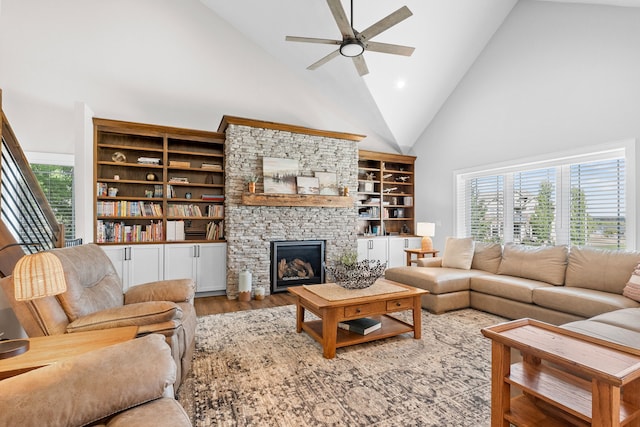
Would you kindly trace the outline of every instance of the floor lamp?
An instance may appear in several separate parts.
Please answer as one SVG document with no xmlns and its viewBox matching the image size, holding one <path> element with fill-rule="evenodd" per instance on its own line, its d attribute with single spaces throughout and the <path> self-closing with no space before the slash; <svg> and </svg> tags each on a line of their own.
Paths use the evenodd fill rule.
<svg viewBox="0 0 640 427">
<path fill-rule="evenodd" d="M 416 235 L 422 236 L 422 248 L 421 246 L 422 251 L 433 251 L 433 243 L 431 237 L 435 235 L 435 223 L 422 222 L 418 222 L 416 229 Z"/>
<path fill-rule="evenodd" d="M 62 265 L 59 259 L 53 254 L 49 252 L 40 252 L 27 255 L 19 259 L 13 270 L 14 296 L 17 301 L 25 301 L 59 294 L 65 292 L 67 288 Z M 15 340 L 0 341 L 0 359 L 4 359 L 19 355 L 25 352 L 29 349 L 29 339 L 17 339 Z"/>
</svg>

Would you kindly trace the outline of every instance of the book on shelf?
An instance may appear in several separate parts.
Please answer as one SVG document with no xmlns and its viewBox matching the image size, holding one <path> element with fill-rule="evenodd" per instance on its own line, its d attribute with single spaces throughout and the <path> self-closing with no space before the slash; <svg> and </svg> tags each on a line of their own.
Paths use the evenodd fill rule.
<svg viewBox="0 0 640 427">
<path fill-rule="evenodd" d="M 185 240 L 185 232 L 184 221 L 167 221 L 166 226 L 166 241 L 181 241 Z"/>
<path fill-rule="evenodd" d="M 169 166 L 174 167 L 187 167 L 187 168 L 191 167 L 191 162 L 189 161 L 184 161 L 170 160 L 169 162 Z"/>
<path fill-rule="evenodd" d="M 146 164 L 159 165 L 161 164 L 161 160 L 160 158 L 150 157 L 138 157 L 137 162 L 141 164 Z"/>
<path fill-rule="evenodd" d="M 216 201 L 223 202 L 225 196 L 220 194 L 204 194 L 201 196 L 201 200 L 212 201 Z"/>
<path fill-rule="evenodd" d="M 345 330 L 363 335 L 366 335 L 372 332 L 381 328 L 381 324 L 380 320 L 375 319 L 371 318 L 359 318 L 361 319 L 356 319 L 339 322 L 338 325 L 339 328 Z"/>
<path fill-rule="evenodd" d="M 206 163 L 202 163 L 201 167 L 202 169 L 217 170 L 221 171 L 222 169 L 222 165 L 220 164 Z"/>
</svg>

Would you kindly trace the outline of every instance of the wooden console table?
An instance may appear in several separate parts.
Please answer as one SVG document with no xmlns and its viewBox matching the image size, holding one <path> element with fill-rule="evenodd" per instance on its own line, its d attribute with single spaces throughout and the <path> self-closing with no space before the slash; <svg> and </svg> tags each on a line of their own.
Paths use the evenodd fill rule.
<svg viewBox="0 0 640 427">
<path fill-rule="evenodd" d="M 138 330 L 138 326 L 126 326 L 128 327 L 112 328 L 108 329 L 29 338 L 30 347 L 27 352 L 11 358 L 0 360 L 0 380 L 14 376 L 71 357 L 91 351 L 130 340 L 135 338 Z"/>
<path fill-rule="evenodd" d="M 620 345 L 567 330 L 545 323 L 529 319 L 522 319 L 482 329 L 482 334 L 492 340 L 492 370 L 491 427 L 528 426 L 640 426 L 640 350 Z M 511 348 L 520 350 L 523 362 L 510 364 Z M 522 391 L 521 395 L 511 398 L 511 385 Z"/>
</svg>

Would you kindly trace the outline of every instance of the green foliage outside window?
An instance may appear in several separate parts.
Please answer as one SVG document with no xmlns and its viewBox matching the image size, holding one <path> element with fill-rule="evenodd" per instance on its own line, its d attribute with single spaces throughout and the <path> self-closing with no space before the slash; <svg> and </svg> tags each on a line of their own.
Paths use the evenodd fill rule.
<svg viewBox="0 0 640 427">
<path fill-rule="evenodd" d="M 31 164 L 32 169 L 53 211 L 58 222 L 64 224 L 65 228 L 65 239 L 75 239 L 75 223 L 73 189 L 73 167 L 69 166 L 38 164 Z"/>
</svg>

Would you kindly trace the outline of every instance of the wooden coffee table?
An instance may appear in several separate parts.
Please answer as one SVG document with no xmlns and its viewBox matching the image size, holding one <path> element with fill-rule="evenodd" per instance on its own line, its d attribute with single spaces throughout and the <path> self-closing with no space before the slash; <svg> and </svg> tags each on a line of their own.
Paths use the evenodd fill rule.
<svg viewBox="0 0 640 427">
<path fill-rule="evenodd" d="M 303 330 L 321 344 L 324 358 L 335 358 L 336 348 L 382 339 L 413 331 L 415 339 L 421 339 L 421 296 L 428 293 L 427 291 L 384 279 L 378 280 L 403 288 L 403 291 L 339 300 L 328 300 L 302 286 L 288 288 L 288 291 L 296 297 L 297 316 L 296 323 L 296 330 L 299 334 Z M 338 328 L 338 323 L 345 320 L 355 319 L 364 317 L 376 318 L 382 322 L 381 328 L 366 335 L 362 335 L 347 331 Z M 389 315 L 389 313 L 407 310 L 413 310 L 413 324 L 407 323 Z M 308 310 L 320 318 L 319 320 L 305 321 L 305 310 Z"/>
</svg>

